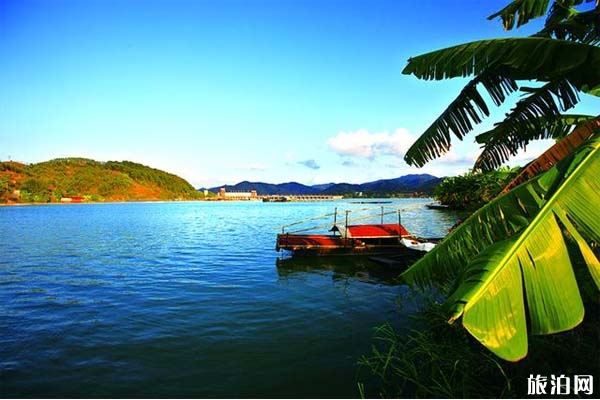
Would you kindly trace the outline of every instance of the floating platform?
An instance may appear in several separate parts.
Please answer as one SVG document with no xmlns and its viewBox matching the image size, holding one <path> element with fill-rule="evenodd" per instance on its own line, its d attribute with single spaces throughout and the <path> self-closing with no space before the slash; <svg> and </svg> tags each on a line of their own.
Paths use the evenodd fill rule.
<svg viewBox="0 0 600 400">
<path fill-rule="evenodd" d="M 337 223 L 337 208 L 333 213 L 325 216 L 333 216 L 333 224 L 325 225 L 330 233 L 304 233 L 304 232 L 317 230 L 308 228 L 285 232 L 287 227 L 302 224 L 305 220 L 282 227 L 282 233 L 277 235 L 276 246 L 277 251 L 285 250 L 291 252 L 293 256 L 359 255 L 379 255 L 392 254 L 411 258 L 418 258 L 434 247 L 436 242 L 431 240 L 420 238 L 409 233 L 400 222 L 400 214 L 401 210 L 385 211 L 383 207 L 377 207 L 377 213 L 373 216 L 361 216 L 361 220 L 375 217 L 380 219 L 380 223 L 349 224 L 349 212 L 365 211 L 375 209 L 348 210 L 344 213 L 346 217 L 343 224 Z M 397 215 L 398 223 L 383 223 L 385 215 Z M 324 228 L 323 225 L 312 228 Z"/>
</svg>

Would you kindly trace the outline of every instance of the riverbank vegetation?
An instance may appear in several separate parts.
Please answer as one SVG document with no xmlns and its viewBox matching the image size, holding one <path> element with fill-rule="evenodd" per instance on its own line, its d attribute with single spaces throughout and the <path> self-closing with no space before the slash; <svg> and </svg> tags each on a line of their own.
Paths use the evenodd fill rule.
<svg viewBox="0 0 600 400">
<path fill-rule="evenodd" d="M 498 168 L 498 169 L 486 172 L 471 172 L 458 176 L 445 178 L 436 188 L 434 194 L 434 198 L 441 203 L 448 206 L 452 209 L 457 210 L 475 211 L 495 198 L 520 172 L 521 168 L 517 167 L 513 168 L 503 167 Z"/>
<path fill-rule="evenodd" d="M 584 322 L 572 330 L 558 334 L 532 337 L 528 357 L 517 363 L 506 361 L 493 355 L 458 325 L 446 323 L 445 311 L 440 303 L 428 303 L 414 319 L 418 328 L 407 331 L 385 324 L 375 329 L 371 353 L 363 356 L 359 361 L 359 393 L 364 398 L 521 398 L 533 397 L 528 382 L 531 375 L 547 377 L 546 398 L 551 394 L 551 377 L 563 374 L 573 379 L 574 375 L 584 375 L 599 376 L 600 348 L 596 345 L 600 334 L 600 309 L 598 302 L 591 300 L 585 305 L 589 315 Z M 597 393 L 598 387 L 596 383 L 593 394 Z M 575 397 L 572 389 L 569 397 Z M 585 393 L 580 393 L 580 397 L 585 397 Z"/>
<path fill-rule="evenodd" d="M 600 117 L 564 114 L 580 101 L 580 94 L 600 96 L 600 69 L 591 66 L 600 65 L 600 31 L 598 27 L 600 5 L 579 0 L 536 0 L 525 2 L 516 0 L 489 18 L 501 18 L 506 30 L 546 15 L 544 28 L 531 37 L 487 40 L 463 44 L 411 58 L 403 72 L 424 79 L 439 80 L 462 76 L 474 76 L 458 96 L 410 148 L 404 159 L 411 165 L 421 166 L 449 151 L 453 135 L 461 139 L 489 114 L 488 101 L 499 107 L 508 96 L 520 90 L 524 94 L 496 128 L 475 137 L 484 149 L 473 167 L 477 171 L 488 171 L 500 166 L 532 140 L 554 138 L 558 143 L 524 169 L 500 195 L 474 213 L 438 245 L 401 275 L 403 281 L 416 288 L 432 288 L 442 296 L 424 312 L 425 323 L 422 330 L 398 334 L 384 327 L 379 330 L 378 340 L 386 345 L 361 360 L 384 381 L 397 387 L 380 391 L 381 395 L 432 397 L 508 397 L 550 393 L 531 393 L 527 378 L 532 375 L 551 376 L 585 374 L 597 377 L 599 372 L 597 342 L 600 326 L 598 311 L 600 300 L 600 165 Z M 483 87 L 488 94 L 487 101 L 479 91 Z"/>
<path fill-rule="evenodd" d="M 34 164 L 25 164 L 14 162 L 0 162 L 0 203 L 48 203 L 59 202 L 63 199 L 73 197 L 86 201 L 132 201 L 155 200 L 191 200 L 203 198 L 202 194 L 186 181 L 178 176 L 153 168 L 127 161 L 117 162 L 118 161 L 100 162 L 83 158 L 62 158 Z"/>
</svg>

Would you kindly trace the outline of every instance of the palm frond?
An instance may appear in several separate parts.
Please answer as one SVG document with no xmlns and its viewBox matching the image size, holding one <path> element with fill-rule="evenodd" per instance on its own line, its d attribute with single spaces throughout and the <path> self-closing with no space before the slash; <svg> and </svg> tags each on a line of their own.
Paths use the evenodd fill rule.
<svg viewBox="0 0 600 400">
<path fill-rule="evenodd" d="M 547 12 L 550 0 L 515 0 L 501 10 L 489 16 L 487 20 L 492 20 L 496 18 L 501 18 L 504 30 L 510 30 L 514 28 L 516 22 L 517 28 L 528 23 L 533 19 L 544 16 Z M 546 26 L 550 25 L 550 22 L 562 19 L 565 15 L 565 10 L 571 10 L 573 6 L 581 4 L 585 2 L 591 2 L 595 0 L 559 0 L 554 2 L 548 13 L 549 17 L 547 19 Z"/>
<path fill-rule="evenodd" d="M 558 139 L 563 137 L 570 133 L 574 128 L 590 119 L 590 116 L 576 115 L 566 115 L 557 113 L 559 108 L 556 104 L 546 104 L 555 100 L 551 90 L 538 92 L 520 101 L 514 109 L 507 115 L 505 120 L 497 124 L 495 128 L 477 136 L 476 141 L 483 144 L 483 150 L 474 164 L 474 169 L 482 171 L 488 171 L 499 167 L 534 140 L 553 138 Z"/>
<path fill-rule="evenodd" d="M 600 65 L 600 48 L 574 42 L 540 37 L 529 37 L 525 38 L 507 38 L 476 41 L 439 50 L 410 58 L 402 74 L 413 74 L 420 79 L 431 80 L 439 80 L 480 74 L 487 70 L 502 71 L 502 76 L 515 80 L 524 80 L 528 79 L 544 81 L 560 78 L 568 78 L 575 87 L 583 86 L 582 79 L 578 78 L 581 74 L 586 74 L 587 84 L 591 89 L 600 86 L 600 72 L 589 73 L 592 65 Z"/>
<path fill-rule="evenodd" d="M 535 334 L 552 333 L 572 328 L 583 319 L 583 307 L 575 279 L 563 230 L 575 241 L 596 284 L 600 289 L 600 262 L 589 244 L 600 242 L 600 169 L 600 133 L 596 132 L 591 140 L 582 145 L 573 157 L 565 158 L 547 172 L 501 196 L 474 214 L 430 252 L 401 275 L 405 281 L 418 285 L 428 285 L 434 282 L 455 280 L 460 285 L 447 299 L 452 321 L 462 317 L 463 324 L 473 336 L 497 355 L 508 360 L 518 360 L 527 354 L 527 333 L 525 328 L 529 319 L 531 332 Z"/>
<path fill-rule="evenodd" d="M 577 91 L 600 95 L 600 68 L 590 68 L 590 65 L 600 65 L 600 48 L 571 42 L 545 38 L 514 38 L 478 41 L 433 52 L 410 59 L 402 73 L 413 74 L 422 79 L 443 79 L 474 74 L 478 75 L 466 85 L 459 95 L 427 129 L 411 147 L 405 155 L 405 161 L 411 165 L 420 166 L 446 153 L 450 148 L 453 135 L 461 139 L 489 114 L 489 109 L 484 99 L 477 89 L 479 83 L 483 84 L 495 105 L 501 104 L 507 96 L 517 89 L 517 79 L 536 79 L 547 83 L 540 88 L 521 88 L 530 95 L 518 103 L 505 123 L 518 128 L 525 122 L 541 116 L 559 115 L 561 111 L 567 110 L 579 101 Z M 501 149 L 498 160 L 515 152 L 519 147 L 518 143 L 510 149 Z"/>
<path fill-rule="evenodd" d="M 517 28 L 527 23 L 531 20 L 545 15 L 549 4 L 549 0 L 515 0 L 503 9 L 489 16 L 487 20 L 491 20 L 500 17 L 502 21 L 505 30 L 512 30 L 516 21 L 517 25 Z"/>
<path fill-rule="evenodd" d="M 585 120 L 584 116 L 572 117 L 576 124 L 584 123 L 576 129 L 562 140 L 557 143 L 542 154 L 525 168 L 520 174 L 501 191 L 502 194 L 508 192 L 515 187 L 522 183 L 555 166 L 558 162 L 571 153 L 586 140 L 590 138 L 596 130 L 600 129 L 600 116 Z M 582 122 L 576 122 L 578 119 Z"/>
<path fill-rule="evenodd" d="M 533 36 L 548 37 L 554 37 L 558 39 L 573 41 L 590 45 L 596 45 L 600 43 L 600 31 L 597 27 L 600 12 L 600 8 L 596 7 L 590 10 L 581 12 L 573 7 L 582 3 L 582 1 L 556 1 L 550 9 L 544 28 Z M 591 3 L 591 0 L 586 1 Z"/>
<path fill-rule="evenodd" d="M 522 126 L 521 130 L 527 131 L 523 134 L 533 139 L 540 139 L 551 138 L 558 139 L 564 137 L 569 133 L 571 128 L 576 127 L 589 121 L 597 117 L 583 114 L 563 114 L 553 117 L 538 117 L 529 124 Z M 508 133 L 507 128 L 500 123 L 497 123 L 494 129 L 478 134 L 475 138 L 476 142 L 480 144 L 484 144 L 491 141 L 497 140 L 497 137 L 502 137 Z M 570 130 L 563 135 L 560 133 Z"/>
<path fill-rule="evenodd" d="M 477 85 L 481 83 L 496 105 L 502 104 L 507 96 L 518 89 L 515 81 L 492 72 L 482 74 L 468 83 L 458 96 L 442 114 L 432 124 L 409 149 L 404 157 L 407 163 L 421 167 L 427 162 L 440 156 L 449 150 L 451 143 L 451 134 L 455 135 L 459 139 L 472 130 L 474 125 L 482 121 L 483 116 L 489 116 L 489 110 L 485 101 L 477 89 Z"/>
</svg>

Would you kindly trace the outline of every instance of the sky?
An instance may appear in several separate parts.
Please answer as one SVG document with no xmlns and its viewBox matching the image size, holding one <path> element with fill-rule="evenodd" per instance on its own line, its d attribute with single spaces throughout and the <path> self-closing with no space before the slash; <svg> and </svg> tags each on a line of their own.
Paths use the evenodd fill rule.
<svg viewBox="0 0 600 400">
<path fill-rule="evenodd" d="M 234 184 L 245 180 L 274 183 L 297 182 L 309 185 L 333 182 L 360 183 L 418 173 L 446 176 L 467 173 L 480 150 L 473 137 L 497 123 L 508 109 L 500 109 L 461 142 L 457 140 L 449 154 L 418 169 L 403 162 L 404 152 L 456 97 L 467 80 L 425 81 L 401 73 L 409 57 L 475 40 L 532 34 L 539 24 L 504 33 L 498 20 L 488 22 L 487 17 L 507 4 L 506 0 L 43 0 L 0 0 L 0 159 L 34 163 L 61 157 L 83 157 L 101 161 L 132 161 L 177 174 L 198 188 Z M 584 95 L 575 112 L 598 114 L 600 100 Z M 532 145 L 511 164 L 516 165 L 539 154 L 549 143 Z"/>
</svg>

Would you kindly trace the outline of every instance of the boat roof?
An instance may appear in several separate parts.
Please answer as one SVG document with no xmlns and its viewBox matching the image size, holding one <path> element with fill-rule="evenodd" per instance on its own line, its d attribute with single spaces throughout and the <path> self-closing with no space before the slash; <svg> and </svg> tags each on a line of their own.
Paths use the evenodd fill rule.
<svg viewBox="0 0 600 400">
<path fill-rule="evenodd" d="M 399 237 L 409 235 L 409 233 L 401 224 L 362 224 L 360 225 L 348 225 L 344 231 L 344 226 L 337 226 L 338 230 L 344 235 L 349 238 L 382 238 Z"/>
</svg>

